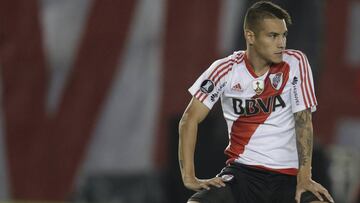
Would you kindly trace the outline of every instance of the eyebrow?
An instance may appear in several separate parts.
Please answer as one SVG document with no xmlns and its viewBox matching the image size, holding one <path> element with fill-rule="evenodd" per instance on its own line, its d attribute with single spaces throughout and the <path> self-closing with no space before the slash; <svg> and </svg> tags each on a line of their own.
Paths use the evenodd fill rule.
<svg viewBox="0 0 360 203">
<path fill-rule="evenodd" d="M 280 34 L 287 35 L 288 33 L 288 31 L 285 31 L 284 33 L 270 32 L 268 34 L 274 35 L 278 36 L 276 35 L 282 35 Z"/>
</svg>

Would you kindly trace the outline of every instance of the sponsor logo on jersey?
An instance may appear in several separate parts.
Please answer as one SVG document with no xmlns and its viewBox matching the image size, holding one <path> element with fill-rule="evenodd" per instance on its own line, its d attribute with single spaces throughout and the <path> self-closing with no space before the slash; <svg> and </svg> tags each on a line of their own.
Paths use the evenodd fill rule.
<svg viewBox="0 0 360 203">
<path fill-rule="evenodd" d="M 259 95 L 263 92 L 264 88 L 264 81 L 262 80 L 255 80 L 252 85 L 253 89 L 257 95 Z"/>
<path fill-rule="evenodd" d="M 239 115 L 246 116 L 252 116 L 257 114 L 261 112 L 267 113 L 268 114 L 275 111 L 279 108 L 283 108 L 287 106 L 279 94 L 275 96 L 271 96 L 264 99 L 260 98 L 252 99 L 242 99 L 232 98 L 233 104 L 234 113 Z"/>
<path fill-rule="evenodd" d="M 200 90 L 204 93 L 208 94 L 212 92 L 214 89 L 214 85 L 213 81 L 212 81 L 208 79 L 205 80 L 201 83 Z"/>
<path fill-rule="evenodd" d="M 226 85 L 227 83 L 228 82 L 223 82 L 225 83 L 222 83 L 216 91 L 217 92 L 214 92 L 210 97 L 210 99 L 212 102 L 217 101 L 215 100 L 219 97 L 220 93 Z"/>
<path fill-rule="evenodd" d="M 282 84 L 283 78 L 283 74 L 284 73 L 280 72 L 275 74 L 270 74 L 269 77 L 271 84 L 274 89 L 279 90 Z"/>
<path fill-rule="evenodd" d="M 231 90 L 239 92 L 243 91 L 242 90 L 240 83 L 238 83 L 234 85 L 231 89 Z"/>
<path fill-rule="evenodd" d="M 296 85 L 298 81 L 298 78 L 295 76 L 292 81 L 292 83 L 291 81 L 292 85 Z"/>
<path fill-rule="evenodd" d="M 297 89 L 298 78 L 295 76 L 292 81 L 291 83 L 293 87 L 293 92 L 296 105 L 299 105 L 300 103 L 299 97 Z"/>
</svg>

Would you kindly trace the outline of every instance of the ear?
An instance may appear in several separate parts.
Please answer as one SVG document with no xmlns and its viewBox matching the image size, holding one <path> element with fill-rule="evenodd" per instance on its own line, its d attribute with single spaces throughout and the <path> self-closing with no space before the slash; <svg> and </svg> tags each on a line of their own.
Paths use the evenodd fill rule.
<svg viewBox="0 0 360 203">
<path fill-rule="evenodd" d="M 244 31 L 244 35 L 247 43 L 250 45 L 254 44 L 255 40 L 255 33 L 252 31 L 248 29 L 245 29 Z"/>
</svg>

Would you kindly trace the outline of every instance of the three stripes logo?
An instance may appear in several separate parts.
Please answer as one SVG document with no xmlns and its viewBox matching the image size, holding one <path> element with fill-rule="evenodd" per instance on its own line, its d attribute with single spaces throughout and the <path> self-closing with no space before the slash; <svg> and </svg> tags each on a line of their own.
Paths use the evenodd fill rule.
<svg viewBox="0 0 360 203">
<path fill-rule="evenodd" d="M 231 90 L 238 91 L 236 92 L 241 92 L 242 90 L 240 83 L 238 83 L 232 87 Z"/>
</svg>

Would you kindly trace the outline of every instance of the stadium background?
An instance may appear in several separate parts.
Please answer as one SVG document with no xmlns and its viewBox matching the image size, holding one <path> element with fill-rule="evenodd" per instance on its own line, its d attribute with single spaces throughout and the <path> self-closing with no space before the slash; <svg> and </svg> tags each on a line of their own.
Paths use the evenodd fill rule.
<svg viewBox="0 0 360 203">
<path fill-rule="evenodd" d="M 177 163 L 177 123 L 190 98 L 187 89 L 204 69 L 216 59 L 245 48 L 242 31 L 242 22 L 245 10 L 253 1 L 245 0 L 62 0 L 0 0 L 0 172 L 0 201 L 89 202 L 155 202 L 183 202 L 191 193 L 182 186 Z M 319 105 L 318 110 L 314 115 L 315 146 L 314 155 L 314 177 L 330 188 L 337 203 L 351 203 L 360 202 L 360 13 L 360 0 L 308 0 L 296 1 L 274 0 L 289 11 L 295 24 L 289 27 L 288 47 L 301 50 L 306 53 L 312 66 Z M 218 105 L 200 127 L 199 146 L 196 155 L 198 175 L 203 178 L 213 176 L 222 168 L 225 157 L 222 152 L 226 144 L 225 123 L 221 116 L 221 110 Z"/>
</svg>

